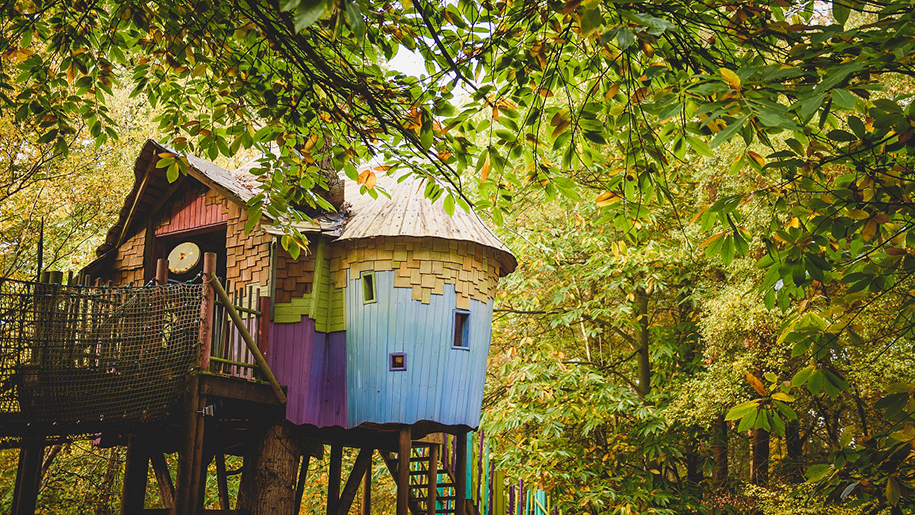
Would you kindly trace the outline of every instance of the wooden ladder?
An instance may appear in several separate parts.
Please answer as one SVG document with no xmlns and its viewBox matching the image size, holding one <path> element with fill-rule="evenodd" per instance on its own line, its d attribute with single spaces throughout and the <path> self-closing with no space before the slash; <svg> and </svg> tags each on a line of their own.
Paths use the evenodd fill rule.
<svg viewBox="0 0 915 515">
<path fill-rule="evenodd" d="M 409 508 L 412 515 L 454 514 L 456 498 L 454 475 L 444 464 L 440 457 L 441 445 L 414 442 L 410 455 L 409 488 Z M 396 479 L 398 463 L 396 456 L 390 453 L 381 453 L 387 466 Z M 479 515 L 479 511 L 471 499 L 466 499 L 466 515 Z M 434 497 L 430 491 L 430 467 L 436 467 Z M 434 511 L 429 508 L 434 503 L 435 507 Z"/>
</svg>

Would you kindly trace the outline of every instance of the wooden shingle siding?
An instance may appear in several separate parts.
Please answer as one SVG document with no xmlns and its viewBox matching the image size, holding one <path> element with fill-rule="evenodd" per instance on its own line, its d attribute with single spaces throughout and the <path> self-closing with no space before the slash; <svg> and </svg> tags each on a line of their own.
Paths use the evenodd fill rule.
<svg viewBox="0 0 915 515">
<path fill-rule="evenodd" d="M 365 423 L 396 423 L 411 424 L 423 420 L 476 427 L 479 423 L 487 356 L 491 337 L 492 301 L 468 300 L 469 332 L 468 350 L 452 348 L 454 307 L 458 300 L 453 284 L 444 284 L 442 295 L 433 295 L 426 304 L 412 300 L 412 290 L 394 287 L 396 271 L 375 272 L 377 302 L 363 305 L 358 274 L 350 273 L 346 293 L 347 330 L 346 365 L 348 428 Z M 390 353 L 406 353 L 406 371 L 391 371 L 389 365 Z"/>
<path fill-rule="evenodd" d="M 445 285 L 453 285 L 456 292 L 455 307 L 466 309 L 471 299 L 486 302 L 494 297 L 500 274 L 499 261 L 494 249 L 473 242 L 461 241 L 449 241 L 436 238 L 381 237 L 356 240 L 349 240 L 335 244 L 331 254 L 331 269 L 334 274 L 334 284 L 339 287 L 346 285 L 346 272 L 356 278 L 362 271 L 396 271 L 393 286 L 397 288 L 406 288 L 412 290 L 412 299 L 428 304 L 434 295 L 443 296 Z"/>
<path fill-rule="evenodd" d="M 113 265 L 110 279 L 114 285 L 126 285 L 132 283 L 141 283 L 144 279 L 144 251 L 146 234 L 146 230 L 143 229 L 133 236 L 127 239 L 118 249 Z"/>
<path fill-rule="evenodd" d="M 226 241 L 227 279 L 239 286 L 254 284 L 265 286 L 269 285 L 270 251 L 270 244 L 273 238 L 258 226 L 249 234 L 245 234 L 244 228 L 248 218 L 244 208 L 230 202 L 227 211 Z"/>
<path fill-rule="evenodd" d="M 169 212 L 157 225 L 155 232 L 157 236 L 165 235 L 212 226 L 217 226 L 227 221 L 226 199 L 222 197 L 212 190 L 202 189 L 193 189 L 185 192 L 178 201 L 174 202 Z"/>
<path fill-rule="evenodd" d="M 277 290 L 274 308 L 274 323 L 298 323 L 305 315 L 313 319 L 319 332 L 345 331 L 344 302 L 343 286 L 337 286 L 333 281 L 332 259 L 328 256 L 332 251 L 333 243 L 329 244 L 323 239 L 311 243 L 308 257 L 304 253 L 295 261 L 284 251 L 279 251 L 277 265 Z"/>
</svg>

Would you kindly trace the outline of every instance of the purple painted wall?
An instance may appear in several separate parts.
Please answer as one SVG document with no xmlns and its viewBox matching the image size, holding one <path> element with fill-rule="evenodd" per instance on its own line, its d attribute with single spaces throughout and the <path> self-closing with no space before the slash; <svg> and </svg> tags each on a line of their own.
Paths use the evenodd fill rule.
<svg viewBox="0 0 915 515">
<path fill-rule="evenodd" d="M 311 424 L 319 427 L 336 426 L 346 427 L 347 415 L 346 384 L 346 332 L 322 333 L 316 332 L 314 320 L 303 316 L 300 323 L 270 324 L 269 349 L 266 357 L 268 364 L 280 383 L 288 387 L 287 396 L 286 418 L 296 424 Z"/>
</svg>

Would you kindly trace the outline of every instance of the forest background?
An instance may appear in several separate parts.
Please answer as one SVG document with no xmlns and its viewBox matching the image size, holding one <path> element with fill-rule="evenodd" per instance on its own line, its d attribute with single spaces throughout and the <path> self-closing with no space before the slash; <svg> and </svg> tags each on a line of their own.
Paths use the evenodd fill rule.
<svg viewBox="0 0 915 515">
<path fill-rule="evenodd" d="M 252 201 L 250 213 L 291 222 L 302 216 L 291 205 L 318 204 L 322 162 L 348 175 L 375 196 L 374 175 L 397 165 L 428 179 L 426 194 L 452 211 L 473 204 L 519 257 L 519 269 L 500 284 L 482 425 L 501 468 L 548 491 L 564 513 L 905 513 L 915 507 L 913 321 L 915 257 L 912 105 L 915 8 L 911 2 L 801 1 L 560 2 L 465 0 L 456 2 L 292 0 L 276 3 L 5 2 L 0 23 L 0 265 L 5 276 L 29 278 L 42 269 L 77 269 L 89 260 L 130 185 L 132 162 L 146 137 L 161 137 L 177 150 L 167 163 L 174 178 L 188 166 L 181 153 L 196 153 L 227 166 L 275 147 L 260 169 L 265 192 Z M 123 453 L 74 442 L 53 450 L 39 500 L 45 513 L 116 513 Z M 426 64 L 423 77 L 406 76 L 384 65 L 405 47 Z M 0 453 L 0 511 L 10 501 L 15 452 Z M 295 252 L 303 239 L 286 223 L 283 245 Z M 318 475 L 304 511 L 315 512 L 321 507 Z M 384 164 L 357 175 L 356 165 L 371 159 Z"/>
</svg>

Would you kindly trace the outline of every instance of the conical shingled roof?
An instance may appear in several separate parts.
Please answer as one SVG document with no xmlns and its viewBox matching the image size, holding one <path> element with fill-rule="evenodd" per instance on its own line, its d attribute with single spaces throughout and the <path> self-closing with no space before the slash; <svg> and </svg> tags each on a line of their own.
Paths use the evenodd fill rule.
<svg viewBox="0 0 915 515">
<path fill-rule="evenodd" d="M 449 240 L 474 242 L 497 251 L 501 264 L 500 277 L 511 273 L 517 266 L 516 259 L 509 249 L 473 211 L 468 212 L 456 206 L 452 216 L 447 215 L 441 200 L 433 202 L 424 196 L 425 183 L 410 176 L 398 182 L 396 176 L 378 175 L 376 184 L 384 189 L 391 197 L 379 194 L 376 200 L 367 194 L 361 196 L 358 184 L 351 180 L 346 181 L 346 199 L 351 203 L 353 216 L 348 222 L 339 240 L 351 240 L 364 238 L 405 236 L 410 237 L 431 237 Z"/>
</svg>

